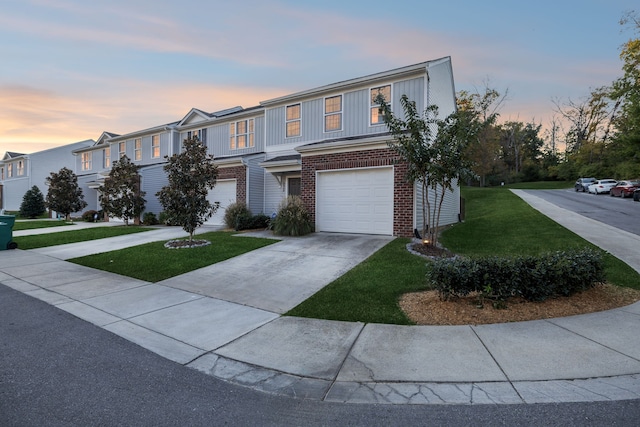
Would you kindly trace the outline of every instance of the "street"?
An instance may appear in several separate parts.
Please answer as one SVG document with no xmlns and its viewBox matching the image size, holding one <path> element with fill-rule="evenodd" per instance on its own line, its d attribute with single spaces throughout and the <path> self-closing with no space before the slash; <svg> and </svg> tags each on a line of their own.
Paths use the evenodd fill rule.
<svg viewBox="0 0 640 427">
<path fill-rule="evenodd" d="M 611 197 L 607 194 L 596 195 L 587 193 L 576 192 L 572 189 L 564 190 L 523 190 L 528 193 L 532 194 L 558 206 L 576 213 L 610 225 L 634 234 L 640 235 L 640 202 L 635 202 L 630 198 Z"/>
<path fill-rule="evenodd" d="M 640 415 L 640 402 L 636 400 L 568 404 L 506 405 L 404 405 L 338 404 L 276 396 L 229 384 L 170 361 L 54 307 L 6 287 L 0 284 L 0 426 L 15 426 L 178 425 L 183 426 L 208 425 L 285 425 L 365 425 L 369 426 L 412 425 L 438 425 L 447 426 L 470 425 L 551 425 L 574 426 L 597 425 L 636 425 Z"/>
</svg>

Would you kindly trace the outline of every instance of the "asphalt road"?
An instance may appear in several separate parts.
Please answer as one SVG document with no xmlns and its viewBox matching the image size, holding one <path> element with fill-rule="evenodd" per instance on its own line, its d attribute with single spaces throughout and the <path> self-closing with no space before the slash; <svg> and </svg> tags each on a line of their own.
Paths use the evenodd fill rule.
<svg viewBox="0 0 640 427">
<path fill-rule="evenodd" d="M 527 192 L 542 198 L 558 206 L 584 216 L 610 225 L 633 234 L 640 235 L 640 202 L 635 202 L 630 198 L 611 197 L 609 194 L 593 195 L 588 193 L 576 192 L 572 189 L 564 190 L 524 190 Z"/>
<path fill-rule="evenodd" d="M 0 426 L 210 426 L 227 425 L 256 426 L 334 426 L 403 426 L 418 425 L 451 426 L 537 425 L 552 426 L 636 426 L 640 417 L 640 400 L 631 401 L 536 405 L 402 405 L 338 404 L 274 396 L 224 382 L 165 359 L 106 331 L 45 303 L 0 285 Z"/>
</svg>

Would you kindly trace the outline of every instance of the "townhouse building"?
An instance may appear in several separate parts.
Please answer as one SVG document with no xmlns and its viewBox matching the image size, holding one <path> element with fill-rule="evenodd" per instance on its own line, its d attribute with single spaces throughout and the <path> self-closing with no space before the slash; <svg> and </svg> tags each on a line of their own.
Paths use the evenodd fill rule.
<svg viewBox="0 0 640 427">
<path fill-rule="evenodd" d="M 100 210 L 97 188 L 103 183 L 114 162 L 124 155 L 139 166 L 142 190 L 146 192 L 146 211 L 159 214 L 162 208 L 155 195 L 168 181 L 163 169 L 167 157 L 180 152 L 183 140 L 194 135 L 206 144 L 208 153 L 214 157 L 219 174 L 216 186 L 209 194 L 209 201 L 221 203 L 221 208 L 207 224 L 222 224 L 225 207 L 236 201 L 245 201 L 253 213 L 275 214 L 281 200 L 288 195 L 299 195 L 305 203 L 318 231 L 409 236 L 422 226 L 421 187 L 405 180 L 407 167 L 387 144 L 391 137 L 374 101 L 382 93 L 396 112 L 402 111 L 399 101 L 403 93 L 416 102 L 419 111 L 436 104 L 442 118 L 455 111 L 455 90 L 450 57 L 438 59 L 331 84 L 264 101 L 251 108 L 235 107 L 211 113 L 194 108 L 178 121 L 122 135 L 105 132 L 96 140 L 66 146 L 67 160 L 77 175 L 90 209 Z M 459 187 L 446 195 L 440 224 L 447 225 L 458 221 L 460 210 Z M 0 167 L 16 169 L 20 157 L 8 152 Z M 6 188 L 4 198 L 8 209 L 13 209 L 17 195 L 8 196 Z M 20 199 L 28 187 L 18 189 Z"/>
</svg>

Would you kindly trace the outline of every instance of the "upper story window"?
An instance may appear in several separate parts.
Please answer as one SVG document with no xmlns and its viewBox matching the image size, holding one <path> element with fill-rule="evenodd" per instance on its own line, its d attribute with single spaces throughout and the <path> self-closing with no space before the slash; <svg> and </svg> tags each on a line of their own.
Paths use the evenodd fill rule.
<svg viewBox="0 0 640 427">
<path fill-rule="evenodd" d="M 207 143 L 207 130 L 208 129 L 204 128 L 203 129 L 188 131 L 187 134 L 187 139 L 190 139 L 194 137 L 197 137 L 199 141 L 203 143 L 206 147 Z"/>
<path fill-rule="evenodd" d="M 286 137 L 293 137 L 301 135 L 301 104 L 294 104 L 286 107 Z"/>
<path fill-rule="evenodd" d="M 382 115 L 379 111 L 380 104 L 376 103 L 376 99 L 378 95 L 382 95 L 387 103 L 391 103 L 391 85 L 386 85 L 375 87 L 370 89 L 370 125 L 384 124 L 384 120 Z"/>
<path fill-rule="evenodd" d="M 81 154 L 81 170 L 85 171 L 90 170 L 92 169 L 92 165 L 91 163 L 92 157 L 92 153 L 90 152 L 85 152 Z"/>
<path fill-rule="evenodd" d="M 151 152 L 151 157 L 154 158 L 159 158 L 160 156 L 160 136 L 158 135 L 153 135 L 152 137 Z"/>
<path fill-rule="evenodd" d="M 138 161 L 142 160 L 142 142 L 140 138 L 136 138 L 134 141 L 134 161 Z"/>
<path fill-rule="evenodd" d="M 230 124 L 229 130 L 230 134 L 230 149 L 233 150 L 254 147 L 255 143 L 254 137 L 255 133 L 254 128 L 254 119 L 248 119 L 235 122 Z"/>
<path fill-rule="evenodd" d="M 13 176 L 13 165 L 14 164 L 10 163 L 8 164 L 7 165 L 7 177 L 10 178 Z"/>
<path fill-rule="evenodd" d="M 24 175 L 24 163 L 21 159 L 17 164 L 17 176 L 21 176 Z"/>
<path fill-rule="evenodd" d="M 118 158 L 121 158 L 126 155 L 126 142 L 120 142 L 118 145 Z"/>
<path fill-rule="evenodd" d="M 325 98 L 324 103 L 324 131 L 326 132 L 337 131 L 342 129 L 342 95 L 333 96 Z"/>
<path fill-rule="evenodd" d="M 107 169 L 111 167 L 111 162 L 110 147 L 106 147 L 103 151 L 103 168 Z"/>
<path fill-rule="evenodd" d="M 0 167 L 0 180 L 4 180 L 5 178 L 5 170 L 3 166 L 1 169 Z"/>
</svg>

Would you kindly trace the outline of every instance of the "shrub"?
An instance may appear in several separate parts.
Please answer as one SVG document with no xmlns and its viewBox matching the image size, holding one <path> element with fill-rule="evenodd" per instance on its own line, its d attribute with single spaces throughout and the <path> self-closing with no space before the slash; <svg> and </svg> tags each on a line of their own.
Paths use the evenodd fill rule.
<svg viewBox="0 0 640 427">
<path fill-rule="evenodd" d="M 279 206 L 277 215 L 273 220 L 271 224 L 274 233 L 278 235 L 295 236 L 299 236 L 307 234 L 313 231 L 313 226 L 309 215 L 301 198 L 297 196 L 289 196 L 285 199 L 283 199 Z"/>
<path fill-rule="evenodd" d="M 237 226 L 239 221 L 238 218 L 241 217 L 250 218 L 252 215 L 245 202 L 240 201 L 229 204 L 225 211 L 224 218 L 224 222 L 227 228 L 234 229 L 238 230 Z"/>
<path fill-rule="evenodd" d="M 234 227 L 236 231 L 244 230 L 259 229 L 266 229 L 269 225 L 270 218 L 263 214 L 253 215 L 255 216 L 243 215 L 239 215 L 236 219 L 236 223 L 235 227 Z"/>
<path fill-rule="evenodd" d="M 428 281 L 439 293 L 442 298 L 446 299 L 452 296 L 465 296 L 473 292 L 484 294 L 490 293 L 493 299 L 504 300 L 512 296 L 520 296 L 530 301 L 541 301 L 553 296 L 567 296 L 586 289 L 604 281 L 604 266 L 601 252 L 590 249 L 560 251 L 537 256 L 524 256 L 509 258 L 491 257 L 475 259 L 458 258 L 454 259 L 440 259 L 434 260 L 432 267 L 427 275 Z"/>
<path fill-rule="evenodd" d="M 97 211 L 93 210 L 89 210 L 82 213 L 82 220 L 86 222 L 96 222 L 96 216 L 97 214 L 97 218 L 100 218 L 99 214 Z"/>
<path fill-rule="evenodd" d="M 23 200 L 21 204 L 19 213 L 21 217 L 33 219 L 42 215 L 46 212 L 46 207 L 43 194 L 42 193 L 37 186 L 34 185 L 31 189 L 27 190 L 27 191 L 23 197 Z"/>
<path fill-rule="evenodd" d="M 152 225 L 156 225 L 158 224 L 158 220 L 156 216 L 153 212 L 145 212 L 143 216 L 143 224 L 148 226 Z"/>
</svg>

